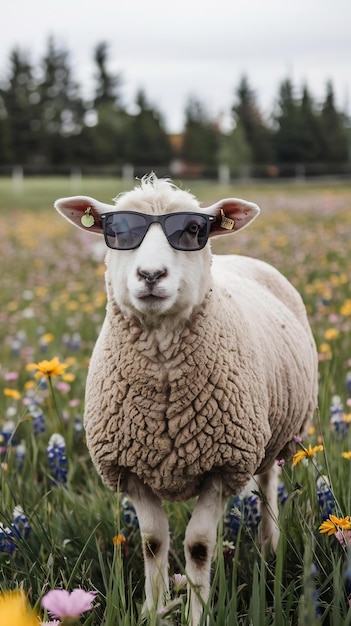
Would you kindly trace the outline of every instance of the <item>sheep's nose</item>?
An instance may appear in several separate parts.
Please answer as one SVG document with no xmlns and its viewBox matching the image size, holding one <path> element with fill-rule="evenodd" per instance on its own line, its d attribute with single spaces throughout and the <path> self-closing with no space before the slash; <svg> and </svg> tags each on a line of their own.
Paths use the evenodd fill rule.
<svg viewBox="0 0 351 626">
<path fill-rule="evenodd" d="M 166 270 L 159 270 L 152 272 L 146 271 L 139 268 L 138 271 L 138 275 L 145 280 L 146 283 L 150 285 L 155 284 L 161 277 L 165 276 L 166 272 Z"/>
</svg>

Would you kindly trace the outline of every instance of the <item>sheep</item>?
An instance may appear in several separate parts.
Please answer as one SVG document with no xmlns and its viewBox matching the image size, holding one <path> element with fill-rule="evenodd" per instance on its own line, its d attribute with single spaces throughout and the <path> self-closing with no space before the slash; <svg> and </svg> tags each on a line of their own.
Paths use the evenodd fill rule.
<svg viewBox="0 0 351 626">
<path fill-rule="evenodd" d="M 177 501 L 197 498 L 185 535 L 184 544 L 188 590 L 187 608 L 191 625 L 197 626 L 209 596 L 211 563 L 214 555 L 218 524 L 230 494 L 239 493 L 254 476 L 262 495 L 261 544 L 275 549 L 279 538 L 277 492 L 279 469 L 277 460 L 293 454 L 295 437 L 304 434 L 317 405 L 317 352 L 302 299 L 293 286 L 275 268 L 260 260 L 237 255 L 213 256 L 207 239 L 237 232 L 251 223 L 260 211 L 257 205 L 237 198 L 224 199 L 204 209 L 191 193 L 175 186 L 169 179 L 159 179 L 153 174 L 143 178 L 134 189 L 118 196 L 112 206 L 84 196 L 58 199 L 54 205 L 61 215 L 85 231 L 104 235 L 107 246 L 106 263 L 107 308 L 104 321 L 93 351 L 87 375 L 84 419 L 87 443 L 93 462 L 102 479 L 111 489 L 126 493 L 133 503 L 139 522 L 144 557 L 146 610 L 163 608 L 169 589 L 168 566 L 169 537 L 168 522 L 161 500 Z"/>
</svg>

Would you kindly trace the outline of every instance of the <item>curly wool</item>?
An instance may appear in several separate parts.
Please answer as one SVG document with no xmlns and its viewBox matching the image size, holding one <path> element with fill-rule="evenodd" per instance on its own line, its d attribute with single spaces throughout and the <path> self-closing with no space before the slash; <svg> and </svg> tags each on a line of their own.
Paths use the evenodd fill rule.
<svg viewBox="0 0 351 626">
<path fill-rule="evenodd" d="M 163 336 L 152 329 L 145 328 L 137 319 L 124 317 L 113 299 L 111 286 L 107 283 L 108 301 L 106 318 L 91 359 L 87 383 L 85 422 L 88 447 L 94 462 L 105 483 L 114 489 L 126 490 L 129 472 L 135 474 L 162 499 L 183 500 L 196 495 L 205 475 L 220 472 L 226 491 L 234 493 L 240 491 L 254 474 L 265 470 L 279 457 L 290 449 L 294 436 L 302 432 L 316 405 L 316 381 L 310 379 L 315 370 L 316 354 L 301 298 L 295 290 L 277 271 L 262 262 L 237 257 L 237 273 L 231 279 L 230 290 L 214 283 L 204 302 L 184 325 Z"/>
</svg>

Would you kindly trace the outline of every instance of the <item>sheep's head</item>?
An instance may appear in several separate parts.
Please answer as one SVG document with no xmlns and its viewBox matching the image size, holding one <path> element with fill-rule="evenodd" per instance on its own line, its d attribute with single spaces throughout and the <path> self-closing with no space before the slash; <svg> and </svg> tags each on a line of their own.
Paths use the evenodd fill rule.
<svg viewBox="0 0 351 626">
<path fill-rule="evenodd" d="M 160 318 L 170 314 L 174 318 L 188 318 L 192 310 L 202 302 L 210 286 L 211 251 L 207 242 L 209 237 L 236 232 L 249 224 L 260 212 L 256 205 L 236 198 L 224 199 L 206 208 L 201 208 L 197 200 L 189 193 L 176 187 L 169 181 L 151 176 L 142 179 L 140 186 L 116 198 L 115 205 L 104 204 L 92 198 L 81 196 L 60 199 L 55 202 L 55 208 L 67 219 L 84 230 L 104 235 L 108 250 L 106 259 L 108 280 L 111 284 L 116 302 L 127 315 L 137 315 L 150 324 L 159 324 Z"/>
</svg>

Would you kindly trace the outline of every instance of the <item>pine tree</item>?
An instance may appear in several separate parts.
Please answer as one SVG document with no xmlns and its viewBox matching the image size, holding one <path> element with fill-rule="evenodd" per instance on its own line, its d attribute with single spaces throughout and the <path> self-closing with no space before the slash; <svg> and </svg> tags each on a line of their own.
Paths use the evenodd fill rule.
<svg viewBox="0 0 351 626">
<path fill-rule="evenodd" d="M 42 78 L 39 85 L 40 102 L 41 158 L 44 163 L 54 164 L 69 163 L 74 160 L 74 141 L 69 140 L 80 134 L 82 130 L 84 122 L 85 107 L 81 97 L 78 85 L 72 77 L 72 70 L 70 64 L 69 55 L 67 51 L 58 47 L 53 38 L 49 38 L 46 53 L 42 60 Z"/>
<path fill-rule="evenodd" d="M 15 49 L 10 54 L 10 68 L 8 80 L 3 83 L 0 88 L 2 128 L 0 139 L 4 157 L 11 163 L 21 165 L 34 161 L 37 150 L 37 137 L 36 132 L 38 128 L 38 97 L 35 81 L 33 77 L 33 69 L 26 56 L 21 50 Z"/>
<path fill-rule="evenodd" d="M 329 81 L 326 88 L 326 97 L 322 107 L 321 116 L 322 138 L 322 161 L 329 163 L 343 163 L 348 161 L 349 155 L 349 151 L 347 125 L 347 120 L 345 115 L 336 110 L 334 94 L 332 83 Z"/>
<path fill-rule="evenodd" d="M 274 140 L 277 163 L 300 163 L 302 158 L 301 147 L 301 128 L 300 105 L 294 94 L 294 89 L 291 80 L 287 79 L 280 84 L 277 104 L 278 110 L 275 115 L 275 119 L 277 126 L 274 136 Z"/>
<path fill-rule="evenodd" d="M 203 105 L 198 99 L 191 97 L 188 101 L 185 111 L 185 125 L 182 149 L 181 150 L 181 158 L 188 163 L 199 164 L 207 166 L 215 166 L 217 163 L 217 158 L 220 142 L 220 134 L 215 124 L 208 116 Z"/>
<path fill-rule="evenodd" d="M 257 164 L 264 164 L 271 163 L 273 159 L 272 138 L 270 129 L 265 123 L 256 100 L 255 94 L 249 85 L 248 80 L 244 75 L 240 82 L 236 92 L 237 100 L 233 106 L 232 111 L 236 124 L 240 123 L 244 131 L 246 140 L 250 148 L 253 162 Z"/>
<path fill-rule="evenodd" d="M 144 92 L 140 90 L 137 95 L 136 100 L 138 111 L 136 115 L 131 116 L 130 128 L 128 136 L 128 140 L 129 160 L 136 165 L 147 165 L 152 166 L 166 164 L 170 162 L 172 154 L 170 143 L 164 127 L 163 121 L 159 112 L 148 103 Z"/>
</svg>

